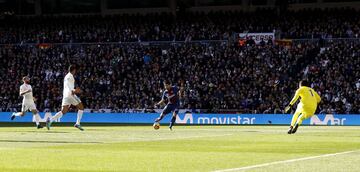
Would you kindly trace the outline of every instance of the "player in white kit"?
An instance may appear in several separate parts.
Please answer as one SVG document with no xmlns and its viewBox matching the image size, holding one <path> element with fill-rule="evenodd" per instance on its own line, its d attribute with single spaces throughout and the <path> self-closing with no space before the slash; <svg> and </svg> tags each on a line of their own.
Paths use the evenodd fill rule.
<svg viewBox="0 0 360 172">
<path fill-rule="evenodd" d="M 78 88 L 75 89 L 75 83 L 74 74 L 75 76 L 77 70 L 75 66 L 71 65 L 69 68 L 69 73 L 65 76 L 64 81 L 63 95 L 62 104 L 62 110 L 57 113 L 51 118 L 47 119 L 46 124 L 47 129 L 49 130 L 53 122 L 67 113 L 71 105 L 76 106 L 78 110 L 76 124 L 73 126 L 75 127 L 82 131 L 85 130 L 81 127 L 80 123 L 83 113 L 84 108 L 82 103 L 80 99 L 75 95 L 78 94 L 82 91 Z"/>
<path fill-rule="evenodd" d="M 23 77 L 23 83 L 20 87 L 20 96 L 23 96 L 22 107 L 21 112 L 13 113 L 11 116 L 11 120 L 13 120 L 18 116 L 23 117 L 27 111 L 31 111 L 35 117 L 35 119 L 36 125 L 38 129 L 43 128 L 40 124 L 40 115 L 39 115 L 34 102 L 34 99 L 31 85 L 28 83 L 30 83 L 30 79 L 28 76 L 24 76 L 26 77 Z"/>
</svg>

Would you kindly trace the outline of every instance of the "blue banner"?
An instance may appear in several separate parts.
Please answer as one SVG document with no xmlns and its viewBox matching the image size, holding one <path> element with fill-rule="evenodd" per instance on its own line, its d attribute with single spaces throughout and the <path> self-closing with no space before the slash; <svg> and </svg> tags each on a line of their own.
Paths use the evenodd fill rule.
<svg viewBox="0 0 360 172">
<path fill-rule="evenodd" d="M 209 125 L 254 125 L 252 124 L 261 125 L 267 124 L 288 125 L 291 121 L 293 115 L 287 114 L 196 114 L 186 113 L 184 114 L 179 114 L 176 123 L 183 124 L 193 124 L 200 125 L 204 124 Z M 118 123 L 151 124 L 160 115 L 157 113 L 84 113 L 83 115 L 82 122 L 89 123 Z M 360 125 L 360 115 L 352 114 L 341 115 L 339 114 L 322 114 L 320 115 L 316 115 L 304 121 L 303 124 L 308 125 Z M 29 112 L 23 117 L 18 117 L 13 121 L 10 120 L 11 112 L 0 112 L 0 122 L 34 122 L 33 115 Z M 55 122 L 75 122 L 77 117 L 76 113 L 68 113 Z M 45 112 L 47 113 L 40 113 L 41 118 L 41 122 L 45 122 L 47 118 L 51 117 L 56 113 Z M 170 121 L 171 115 L 167 115 L 162 121 L 162 123 L 167 123 Z"/>
</svg>

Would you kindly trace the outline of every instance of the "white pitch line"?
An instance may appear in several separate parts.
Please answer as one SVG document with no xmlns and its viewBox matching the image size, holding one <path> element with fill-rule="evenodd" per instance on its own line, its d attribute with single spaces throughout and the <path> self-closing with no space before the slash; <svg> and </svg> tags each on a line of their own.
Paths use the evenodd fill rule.
<svg viewBox="0 0 360 172">
<path fill-rule="evenodd" d="M 228 172 L 239 171 L 248 170 L 256 168 L 268 166 L 280 164 L 289 163 L 300 161 L 302 161 L 314 159 L 320 158 L 333 156 L 347 154 L 357 152 L 359 152 L 360 150 L 352 150 L 354 151 L 337 152 L 339 153 L 326 154 L 315 156 L 306 157 L 302 158 L 292 159 L 288 160 L 278 161 L 267 163 L 255 165 L 242 167 L 237 168 L 227 169 L 212 171 L 215 172 Z"/>
</svg>

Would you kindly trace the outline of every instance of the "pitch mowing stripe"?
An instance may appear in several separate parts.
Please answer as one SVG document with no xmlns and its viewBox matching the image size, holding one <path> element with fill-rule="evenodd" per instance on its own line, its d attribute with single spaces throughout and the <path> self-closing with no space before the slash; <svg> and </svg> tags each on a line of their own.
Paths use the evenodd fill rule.
<svg viewBox="0 0 360 172">
<path fill-rule="evenodd" d="M 127 140 L 123 142 L 139 142 L 156 141 L 168 141 L 172 140 L 191 139 L 204 138 L 211 137 L 219 137 L 230 136 L 234 134 L 220 134 L 222 135 L 218 134 L 220 135 L 211 135 L 195 136 L 180 137 L 166 138 L 157 138 L 149 139 L 151 138 L 147 139 L 141 139 L 141 138 L 137 140 L 135 139 L 129 141 Z M 113 142 L 107 142 L 110 143 L 119 143 L 119 141 L 115 141 Z M 120 142 L 122 142 L 121 140 Z"/>
<path fill-rule="evenodd" d="M 291 163 L 293 162 L 309 160 L 314 159 L 327 157 L 346 154 L 357 152 L 359 152 L 360 150 L 352 150 L 354 151 L 337 152 L 339 153 L 326 154 L 315 156 L 306 157 L 302 158 L 293 159 L 281 161 L 278 161 L 267 163 L 255 165 L 242 167 L 229 169 L 218 170 L 212 171 L 215 172 L 228 172 L 239 171 L 248 170 L 256 168 L 264 167 L 274 165 L 287 163 Z"/>
</svg>

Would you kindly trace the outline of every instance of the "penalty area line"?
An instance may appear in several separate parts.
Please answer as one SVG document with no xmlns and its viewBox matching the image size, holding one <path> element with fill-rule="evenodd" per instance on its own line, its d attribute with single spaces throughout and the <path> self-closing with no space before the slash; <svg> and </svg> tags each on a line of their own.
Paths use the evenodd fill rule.
<svg viewBox="0 0 360 172">
<path fill-rule="evenodd" d="M 228 172 L 239 171 L 248 170 L 256 168 L 264 167 L 274 165 L 289 163 L 295 162 L 308 160 L 321 158 L 334 156 L 339 155 L 348 154 L 356 152 L 359 152 L 360 150 L 355 150 L 351 151 L 348 151 L 335 153 L 319 155 L 315 156 L 306 157 L 294 159 L 279 161 L 278 161 L 267 163 L 260 164 L 248 166 L 236 168 L 226 169 L 220 170 L 216 170 L 212 172 Z"/>
</svg>

